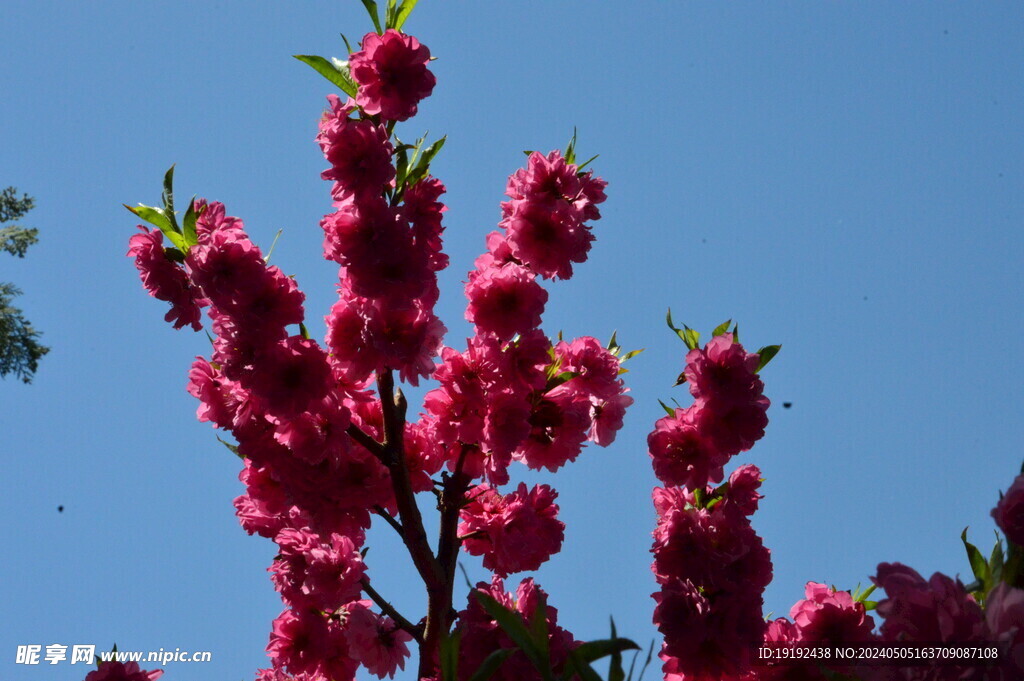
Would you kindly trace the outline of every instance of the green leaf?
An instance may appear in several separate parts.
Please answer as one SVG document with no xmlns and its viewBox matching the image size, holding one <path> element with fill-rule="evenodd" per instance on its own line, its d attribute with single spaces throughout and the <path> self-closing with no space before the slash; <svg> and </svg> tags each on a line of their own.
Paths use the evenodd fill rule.
<svg viewBox="0 0 1024 681">
<path fill-rule="evenodd" d="M 551 670 L 541 650 L 534 641 L 530 631 L 524 622 L 520 614 L 507 608 L 491 596 L 481 591 L 477 590 L 473 592 L 487 613 L 492 617 L 509 637 L 523 652 L 546 681 L 551 681 Z"/>
<path fill-rule="evenodd" d="M 669 416 L 675 416 L 675 410 L 671 408 L 659 399 L 658 402 Z"/>
<path fill-rule="evenodd" d="M 379 12 L 376 1 L 371 0 L 361 0 L 368 13 L 378 34 L 383 34 L 383 32 L 379 17 Z"/>
<path fill-rule="evenodd" d="M 409 16 L 417 4 L 419 0 L 405 0 L 398 12 L 393 27 L 400 32 Z"/>
<path fill-rule="evenodd" d="M 570 652 L 566 662 L 564 671 L 562 677 L 562 681 L 570 681 L 576 674 L 584 681 L 601 681 L 600 677 L 586 661 L 581 658 L 577 649 Z"/>
<path fill-rule="evenodd" d="M 991 583 L 991 575 L 988 563 L 987 563 L 979 550 L 967 540 L 967 527 L 960 536 L 965 547 L 972 570 L 973 574 L 980 584 L 982 591 L 987 591 Z"/>
<path fill-rule="evenodd" d="M 407 181 L 408 186 L 413 186 L 428 174 L 430 163 L 437 154 L 443 147 L 446 141 L 446 134 L 429 146 L 422 154 L 412 171 L 410 171 Z"/>
<path fill-rule="evenodd" d="M 989 560 L 989 567 L 993 585 L 998 584 L 1002 579 L 1004 564 L 1004 555 L 1001 542 L 997 533 L 996 541 Z"/>
<path fill-rule="evenodd" d="M 622 666 L 622 656 L 621 651 L 614 651 L 611 655 L 611 659 L 609 664 L 608 681 L 624 681 L 625 677 L 625 673 Z M 610 637 L 613 641 L 618 639 L 617 630 L 614 622 L 614 618 L 610 616 Z"/>
<path fill-rule="evenodd" d="M 243 460 L 246 458 L 240 454 L 238 445 L 229 442 L 223 439 L 218 435 L 216 439 L 234 454 L 234 455 Z"/>
<path fill-rule="evenodd" d="M 712 335 L 714 338 L 727 332 L 732 320 L 730 319 L 714 328 Z"/>
<path fill-rule="evenodd" d="M 125 208 L 143 220 L 159 228 L 162 232 L 173 231 L 171 224 L 162 209 L 143 205 L 133 207 L 123 204 Z"/>
<path fill-rule="evenodd" d="M 645 348 L 641 348 L 643 349 L 633 350 L 628 352 L 623 355 L 619 363 L 624 362 L 644 352 Z"/>
<path fill-rule="evenodd" d="M 341 33 L 340 35 L 346 47 L 347 52 L 350 56 L 354 51 L 351 46 L 344 33 Z"/>
<path fill-rule="evenodd" d="M 461 632 L 457 630 L 454 634 L 442 637 L 440 648 L 440 659 L 441 675 L 442 681 L 457 681 L 457 672 Z"/>
<path fill-rule="evenodd" d="M 598 158 L 599 158 L 599 154 L 596 154 L 581 164 L 577 168 L 577 174 L 581 175 L 585 174 L 584 169 L 591 163 Z"/>
<path fill-rule="evenodd" d="M 295 58 L 311 66 L 314 70 L 351 97 L 355 98 L 359 87 L 352 78 L 349 72 L 347 62 L 328 60 L 323 57 L 312 55 L 294 55 Z"/>
<path fill-rule="evenodd" d="M 607 348 L 613 355 L 617 355 L 619 350 L 621 350 L 621 347 L 617 341 L 617 331 L 613 331 L 612 335 L 607 346 Z"/>
<path fill-rule="evenodd" d="M 546 597 L 542 595 L 538 600 L 538 603 L 530 619 L 530 633 L 539 650 L 544 661 L 544 665 L 547 669 L 551 667 L 549 642 L 549 632 L 547 618 L 547 604 Z"/>
<path fill-rule="evenodd" d="M 778 353 L 782 346 L 780 345 L 772 345 L 763 347 L 758 351 L 759 361 L 756 372 L 760 372 Z"/>
<path fill-rule="evenodd" d="M 206 205 L 197 213 L 195 209 L 195 196 L 193 196 L 183 219 L 183 235 L 186 242 L 190 247 L 198 243 L 198 238 L 196 228 L 197 219 L 206 209 Z"/>
<path fill-rule="evenodd" d="M 307 328 L 304 323 L 299 322 L 299 326 L 300 334 L 303 339 L 309 340 L 311 337 Z"/>
<path fill-rule="evenodd" d="M 673 386 L 674 387 L 684 384 L 687 380 L 686 376 L 684 371 L 679 374 Z"/>
<path fill-rule="evenodd" d="M 176 232 L 182 232 L 178 226 L 175 214 L 173 194 L 173 178 L 175 167 L 172 163 L 172 166 L 166 171 L 163 184 L 162 200 L 164 205 L 164 211 L 171 225 Z"/>
<path fill-rule="evenodd" d="M 654 640 L 652 639 L 643 667 L 642 667 L 637 681 L 642 681 L 644 675 L 652 660 L 653 654 L 654 644 Z M 630 681 L 632 681 L 632 671 L 629 677 Z"/>
<path fill-rule="evenodd" d="M 620 654 L 624 651 L 629 650 L 639 650 L 639 646 L 634 642 L 628 639 L 615 637 L 615 638 L 597 640 L 584 643 L 575 649 L 583 661 L 589 663 L 611 655 Z"/>
<path fill-rule="evenodd" d="M 387 3 L 385 13 L 385 28 L 393 28 L 394 26 L 395 15 L 397 14 L 397 0 L 387 0 Z"/>
<path fill-rule="evenodd" d="M 684 324 L 683 331 L 677 331 L 677 335 L 683 340 L 685 345 L 691 350 L 697 349 L 699 346 L 700 333 L 690 328 Z"/>
<path fill-rule="evenodd" d="M 877 584 L 872 584 L 871 586 L 861 591 L 859 587 L 852 596 L 854 601 L 858 602 L 863 603 L 867 602 L 868 597 L 877 589 Z"/>
<path fill-rule="evenodd" d="M 516 649 L 500 649 L 493 652 L 483 661 L 478 669 L 474 672 L 469 681 L 488 681 L 507 658 L 516 652 Z"/>
<path fill-rule="evenodd" d="M 577 129 L 574 126 L 574 131 L 572 136 L 567 145 L 563 155 L 567 164 L 575 164 L 576 154 Z"/>
</svg>

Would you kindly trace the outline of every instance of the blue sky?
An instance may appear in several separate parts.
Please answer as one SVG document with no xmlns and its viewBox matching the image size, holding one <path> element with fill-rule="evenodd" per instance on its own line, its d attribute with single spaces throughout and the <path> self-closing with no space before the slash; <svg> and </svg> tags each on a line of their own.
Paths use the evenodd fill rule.
<svg viewBox="0 0 1024 681">
<path fill-rule="evenodd" d="M 705 333 L 727 317 L 738 320 L 747 345 L 784 344 L 763 377 L 773 405 L 767 437 L 738 461 L 758 463 L 767 479 L 755 526 L 772 550 L 776 576 L 766 595 L 766 610 L 785 614 L 809 579 L 853 588 L 882 561 L 903 561 L 925 574 L 968 570 L 958 536 L 966 525 L 981 546 L 992 541 L 991 507 L 1020 467 L 1024 420 L 1020 419 L 1024 189 L 1024 11 L 1018 3 L 749 3 L 423 2 L 406 27 L 432 49 L 439 85 L 401 135 L 450 135 L 433 171 L 449 186 L 446 248 L 454 264 L 443 274 L 440 312 L 457 347 L 468 333 L 461 282 L 498 218 L 505 178 L 523 162 L 522 149 L 558 149 L 577 126 L 580 152 L 610 184 L 591 259 L 571 281 L 552 284 L 544 326 L 550 334 L 618 336 L 626 348 L 646 348 L 625 375 L 636 401 L 613 448 L 590 450 L 557 476 L 526 476 L 555 485 L 568 529 L 564 551 L 537 574 L 566 626 L 582 638 L 604 637 L 611 614 L 623 633 L 646 645 L 653 637 L 649 544 L 654 519 L 645 438 L 661 412 L 656 399 L 687 396 L 672 385 L 685 349 L 664 325 L 665 310 Z M 245 535 L 232 515 L 239 464 L 194 417 L 195 402 L 184 390 L 189 361 L 209 348 L 204 335 L 170 330 L 161 304 L 145 295 L 125 251 L 135 223 L 120 203 L 157 202 L 162 171 L 176 162 L 178 191 L 224 201 L 265 247 L 283 227 L 273 261 L 300 281 L 315 335 L 332 301 L 336 267 L 321 259 L 319 218 L 331 208 L 314 131 L 330 86 L 290 54 L 344 55 L 339 31 L 358 39 L 370 24 L 356 1 L 287 3 L 82 3 L 10 0 L 2 8 L 0 186 L 16 185 L 38 201 L 24 224 L 39 228 L 41 240 L 24 261 L 0 259 L 0 280 L 16 282 L 25 292 L 19 303 L 52 348 L 32 386 L 0 382 L 5 470 L 0 486 L 0 542 L 6 549 L 0 592 L 9 623 L 0 630 L 0 677 L 21 681 L 81 679 L 81 665 L 14 666 L 17 644 L 86 643 L 130 649 L 210 650 L 213 663 L 167 665 L 167 681 L 249 680 L 264 658 L 270 622 L 282 608 L 265 571 L 274 553 L 271 542 Z M 381 591 L 416 618 L 423 604 L 411 570 L 390 535 L 374 531 L 368 561 Z M 475 581 L 485 573 L 471 558 L 465 564 Z"/>
</svg>

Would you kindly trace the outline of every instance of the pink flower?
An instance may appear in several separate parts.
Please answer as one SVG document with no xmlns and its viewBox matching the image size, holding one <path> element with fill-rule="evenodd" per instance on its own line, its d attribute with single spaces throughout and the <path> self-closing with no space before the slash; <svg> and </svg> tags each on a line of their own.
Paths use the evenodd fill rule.
<svg viewBox="0 0 1024 681">
<path fill-rule="evenodd" d="M 729 454 L 720 450 L 717 441 L 708 435 L 706 424 L 706 413 L 696 405 L 683 409 L 677 408 L 674 415 L 661 418 L 655 424 L 655 429 L 648 437 L 648 447 L 655 474 L 666 485 L 686 486 L 692 489 L 703 489 L 709 481 L 720 482 L 724 476 L 723 466 L 728 462 Z"/>
<path fill-rule="evenodd" d="M 666 584 L 675 579 L 689 580 L 709 594 L 720 592 L 744 592 L 760 594 L 771 580 L 772 568 L 769 552 L 751 526 L 748 518 L 728 508 L 728 504 L 719 504 L 711 509 L 698 509 L 690 506 L 688 496 L 681 491 L 655 489 L 653 497 L 660 516 L 654 534 L 654 563 L 652 567 L 659 583 Z"/>
<path fill-rule="evenodd" d="M 487 450 L 493 454 L 510 460 L 513 452 L 521 445 L 531 432 L 530 418 L 531 408 L 528 396 L 515 392 L 502 392 L 489 397 L 482 441 Z"/>
<path fill-rule="evenodd" d="M 237 383 L 226 378 L 220 370 L 213 367 L 208 361 L 201 357 L 197 357 L 189 372 L 188 392 L 199 400 L 201 404 L 197 410 L 197 419 L 202 422 L 210 422 L 217 427 L 223 429 L 231 429 L 244 392 Z"/>
<path fill-rule="evenodd" d="M 571 633 L 557 625 L 557 609 L 547 604 L 547 594 L 531 579 L 522 580 L 514 596 L 505 592 L 502 578 L 494 577 L 491 584 L 478 583 L 475 589 L 490 596 L 506 607 L 519 614 L 528 627 L 540 607 L 546 616 L 549 639 L 548 643 L 553 670 L 556 678 L 560 677 L 569 652 L 579 645 Z M 461 634 L 460 656 L 458 671 L 460 681 L 467 681 L 489 655 L 498 649 L 514 649 L 519 648 L 486 612 L 475 595 L 471 591 L 466 609 L 459 613 L 456 628 Z M 498 669 L 491 678 L 495 681 L 540 681 L 541 677 L 533 665 L 520 650 L 516 650 Z"/>
<path fill-rule="evenodd" d="M 116 661 L 100 662 L 97 669 L 88 673 L 84 681 L 154 681 L 163 675 L 163 670 L 143 671 L 136 662 L 130 662 L 124 663 Z"/>
<path fill-rule="evenodd" d="M 472 555 L 483 555 L 483 566 L 503 578 L 512 573 L 537 569 L 560 549 L 564 536 L 564 524 L 557 519 L 558 507 L 554 502 L 558 494 L 547 485 L 538 485 L 528 492 L 525 482 L 520 484 L 516 491 L 502 497 L 488 485 L 480 485 L 466 493 L 469 502 L 460 512 L 459 535 L 464 536 L 463 547 Z"/>
<path fill-rule="evenodd" d="M 938 643 L 943 642 L 965 642 L 983 640 L 985 628 L 982 610 L 959 582 L 937 572 L 926 582 L 915 570 L 898 563 L 881 563 L 877 569 L 877 575 L 871 579 L 886 593 L 886 598 L 878 602 L 877 612 L 884 620 L 880 628 L 883 640 Z"/>
<path fill-rule="evenodd" d="M 653 595 L 657 603 L 653 619 L 666 639 L 661 655 L 664 673 L 680 675 L 688 681 L 717 681 L 746 672 L 750 665 L 751 642 L 761 640 L 766 625 L 761 616 L 761 600 L 745 594 L 709 596 L 688 580 L 674 580 Z"/>
<path fill-rule="evenodd" d="M 735 403 L 745 403 L 760 395 L 763 388 L 756 371 L 759 360 L 758 355 L 746 352 L 741 344 L 734 342 L 731 332 L 716 336 L 702 349 L 694 349 L 687 354 L 685 374 L 691 393 L 695 398 Z"/>
<path fill-rule="evenodd" d="M 618 396 L 623 390 L 622 382 L 619 378 L 620 361 L 594 337 L 584 336 L 569 342 L 559 342 L 555 347 L 555 353 L 561 360 L 560 370 L 577 374 L 572 380 L 576 388 L 587 391 L 599 399 L 608 400 Z"/>
<path fill-rule="evenodd" d="M 799 601 L 792 607 L 790 614 L 799 631 L 799 641 L 841 644 L 865 642 L 873 639 L 874 620 L 867 614 L 863 603 L 855 602 L 849 592 L 835 590 L 823 584 L 808 582 L 805 589 L 806 599 Z"/>
<path fill-rule="evenodd" d="M 536 470 L 544 468 L 554 472 L 567 463 L 576 459 L 581 451 L 591 425 L 591 405 L 589 399 L 573 391 L 568 384 L 563 384 L 550 392 L 536 403 L 529 419 L 530 433 L 513 457 L 522 461 L 530 468 Z"/>
<path fill-rule="evenodd" d="M 267 652 L 276 669 L 283 668 L 296 677 L 305 674 L 314 679 L 326 676 L 333 681 L 353 681 L 358 663 L 348 655 L 348 648 L 343 628 L 337 623 L 329 621 L 319 612 L 286 610 L 274 621 Z"/>
<path fill-rule="evenodd" d="M 1003 532 L 1009 541 L 1018 546 L 1024 546 L 1024 474 L 1020 474 L 1013 482 L 991 513 L 997 525 Z"/>
<path fill-rule="evenodd" d="M 196 331 L 201 330 L 201 308 L 209 303 L 202 298 L 200 291 L 192 287 L 188 277 L 182 267 L 167 257 L 163 246 L 163 235 L 159 230 L 151 231 L 147 228 L 139 225 L 141 233 L 130 237 L 127 255 L 135 258 L 135 263 L 144 287 L 152 297 L 171 303 L 171 309 L 165 316 L 165 321 L 173 322 L 175 330 L 189 324 Z"/>
<path fill-rule="evenodd" d="M 293 336 L 283 341 L 275 344 L 260 355 L 258 365 L 243 382 L 262 403 L 267 411 L 283 417 L 293 416 L 305 411 L 314 403 L 326 396 L 331 387 L 332 377 L 325 353 L 314 341 L 297 336 Z"/>
<path fill-rule="evenodd" d="M 331 112 L 325 115 L 321 122 L 317 141 L 332 167 L 321 174 L 322 179 L 335 181 L 331 194 L 336 201 L 350 197 L 379 196 L 395 176 L 395 169 L 391 162 L 393 150 L 388 134 L 384 127 L 367 120 L 354 120 L 348 117 L 355 107 L 342 105 L 337 95 L 330 95 Z"/>
<path fill-rule="evenodd" d="M 582 223 L 576 211 L 567 203 L 548 204 L 539 202 L 523 201 L 516 203 L 513 212 L 501 223 L 507 231 L 507 240 L 512 256 L 542 277 L 567 279 L 572 276 L 572 264 L 585 262 L 594 237 Z"/>
<path fill-rule="evenodd" d="M 222 202 L 209 202 L 205 199 L 196 199 L 194 209 L 197 215 L 196 227 L 198 243 L 203 244 L 208 242 L 212 233 L 217 232 L 229 232 L 232 239 L 246 238 L 242 220 L 236 217 L 226 215 L 226 208 Z"/>
<path fill-rule="evenodd" d="M 582 193 L 583 185 L 577 174 L 577 167 L 566 162 L 559 151 L 552 151 L 546 156 L 538 152 L 531 153 L 528 159 L 527 167 L 518 170 L 509 178 L 505 194 L 514 200 L 522 200 L 552 203 L 563 200 L 575 201 Z"/>
<path fill-rule="evenodd" d="M 999 668 L 1003 672 L 1002 680 L 1009 681 L 1015 679 L 1024 678 L 1024 589 L 1014 588 L 1001 581 L 988 595 L 986 603 L 986 615 L 988 631 L 993 639 L 1006 646 L 1006 652 L 1002 655 L 1003 661 Z"/>
<path fill-rule="evenodd" d="M 235 499 L 236 513 L 243 528 L 250 534 L 257 534 L 272 539 L 284 526 L 290 505 L 287 496 L 282 488 L 272 477 L 266 468 L 258 468 L 247 458 L 239 478 L 246 486 L 246 494 Z"/>
<path fill-rule="evenodd" d="M 360 601 L 349 605 L 346 626 L 349 654 L 370 672 L 380 678 L 388 677 L 393 678 L 397 670 L 405 668 L 405 660 L 411 655 L 407 645 L 413 638 L 409 633 L 399 628 L 391 618 L 380 615 L 369 609 L 369 601 Z"/>
<path fill-rule="evenodd" d="M 624 394 L 617 395 L 606 401 L 602 401 L 592 398 L 593 406 L 593 419 L 592 426 L 588 434 L 588 439 L 601 447 L 607 447 L 614 441 L 617 433 L 623 427 L 626 409 L 634 402 L 633 398 Z"/>
<path fill-rule="evenodd" d="M 726 502 L 735 506 L 744 515 L 749 516 L 756 512 L 759 500 L 764 497 L 757 491 L 762 483 L 760 470 L 756 465 L 746 464 L 739 467 L 730 475 L 726 495 Z"/>
<path fill-rule="evenodd" d="M 429 49 L 414 38 L 389 28 L 383 35 L 368 32 L 362 42 L 362 50 L 351 55 L 350 60 L 351 75 L 359 86 L 356 102 L 367 114 L 378 115 L 387 120 L 402 121 L 416 115 L 418 102 L 432 94 L 436 79 L 427 67 L 430 57 Z"/>
<path fill-rule="evenodd" d="M 270 569 L 275 586 L 285 601 L 294 607 L 310 608 L 325 611 L 333 611 L 361 595 L 361 582 L 365 569 L 358 548 L 350 538 L 336 534 L 323 538 L 315 534 L 308 528 L 297 529 L 285 528 L 273 539 L 280 546 L 280 552 Z"/>
<path fill-rule="evenodd" d="M 439 199 L 445 192 L 445 186 L 436 178 L 429 175 L 407 189 L 403 196 L 402 216 L 408 221 L 413 232 L 417 249 L 422 249 L 429 254 L 428 262 L 431 270 L 438 271 L 447 267 L 449 261 L 448 256 L 442 253 L 442 215 L 448 209 Z"/>
<path fill-rule="evenodd" d="M 491 333 L 500 340 L 508 340 L 517 334 L 524 334 L 539 326 L 548 296 L 547 291 L 536 282 L 533 274 L 524 267 L 511 263 L 497 267 L 491 267 L 472 273 L 465 292 L 469 300 L 465 319 L 475 324 L 478 334 Z"/>
</svg>

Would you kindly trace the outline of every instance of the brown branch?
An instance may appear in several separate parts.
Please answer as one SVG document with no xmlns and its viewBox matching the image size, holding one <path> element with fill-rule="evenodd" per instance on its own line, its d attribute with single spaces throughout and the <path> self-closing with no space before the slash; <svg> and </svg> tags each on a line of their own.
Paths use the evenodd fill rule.
<svg viewBox="0 0 1024 681">
<path fill-rule="evenodd" d="M 371 586 L 368 578 L 363 577 L 361 581 L 363 591 L 368 595 L 381 610 L 385 614 L 395 621 L 398 627 L 410 634 L 418 643 L 423 644 L 423 636 L 422 629 L 413 624 L 399 613 L 398 611 Z"/>
<path fill-rule="evenodd" d="M 400 537 L 404 537 L 404 531 L 402 526 L 386 509 L 379 505 L 374 505 L 374 511 L 381 517 L 398 533 Z"/>
<path fill-rule="evenodd" d="M 384 452 L 384 446 L 374 439 L 355 424 L 350 424 L 347 429 L 346 432 L 350 437 L 373 454 L 383 462 Z"/>
</svg>

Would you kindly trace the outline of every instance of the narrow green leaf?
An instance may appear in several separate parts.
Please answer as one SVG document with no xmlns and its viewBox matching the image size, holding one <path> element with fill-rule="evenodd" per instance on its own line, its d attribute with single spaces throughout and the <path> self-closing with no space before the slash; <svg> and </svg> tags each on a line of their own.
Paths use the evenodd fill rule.
<svg viewBox="0 0 1024 681">
<path fill-rule="evenodd" d="M 314 70 L 336 86 L 346 94 L 354 98 L 357 93 L 358 87 L 347 71 L 343 73 L 333 62 L 319 56 L 311 55 L 294 55 L 295 58 L 311 66 Z"/>
<path fill-rule="evenodd" d="M 641 669 L 640 674 L 637 681 L 642 681 L 643 677 L 651 662 L 653 655 L 654 643 L 653 638 L 649 647 L 645 662 Z"/>
<path fill-rule="evenodd" d="M 536 151 L 532 150 L 523 150 L 523 153 L 528 157 L 530 157 Z"/>
<path fill-rule="evenodd" d="M 581 164 L 577 168 L 577 174 L 580 175 L 585 174 L 584 169 L 600 156 L 596 154 Z"/>
<path fill-rule="evenodd" d="M 385 28 L 394 28 L 394 23 L 397 12 L 397 0 L 387 0 L 387 3 L 385 13 Z"/>
<path fill-rule="evenodd" d="M 551 671 L 544 658 L 542 652 L 533 640 L 530 632 L 519 613 L 510 610 L 488 594 L 476 589 L 473 593 L 487 613 L 492 617 L 509 637 L 523 652 L 546 681 L 551 681 Z"/>
<path fill-rule="evenodd" d="M 483 661 L 478 669 L 474 672 L 469 681 L 488 681 L 507 658 L 516 652 L 516 649 L 500 649 L 493 652 Z"/>
<path fill-rule="evenodd" d="M 163 185 L 162 200 L 164 204 L 164 210 L 175 232 L 181 232 L 176 220 L 173 195 L 173 178 L 175 167 L 174 163 L 172 165 L 165 173 Z"/>
<path fill-rule="evenodd" d="M 399 10 L 394 23 L 394 29 L 401 31 L 401 30 L 409 16 L 417 4 L 419 0 L 405 0 Z"/>
<path fill-rule="evenodd" d="M 344 33 L 341 33 L 340 35 L 346 47 L 347 54 L 351 55 L 354 51 L 351 46 Z"/>
<path fill-rule="evenodd" d="M 684 371 L 679 374 L 673 386 L 674 387 L 684 384 L 687 380 L 686 376 Z"/>
<path fill-rule="evenodd" d="M 535 609 L 530 619 L 530 633 L 542 656 L 544 665 L 547 669 L 551 667 L 549 640 L 549 632 L 547 618 L 547 606 L 546 597 L 541 596 Z"/>
<path fill-rule="evenodd" d="M 643 349 L 633 350 L 628 352 L 623 355 L 620 362 L 624 362 L 642 353 L 646 349 L 642 348 Z"/>
<path fill-rule="evenodd" d="M 993 585 L 998 584 L 1002 579 L 1004 564 L 1004 555 L 1001 542 L 997 534 L 996 542 L 992 551 L 989 561 L 989 567 Z"/>
<path fill-rule="evenodd" d="M 160 229 L 166 238 L 183 254 L 188 252 L 189 248 L 184 236 L 180 233 L 176 231 L 172 231 L 169 229 Z"/>
<path fill-rule="evenodd" d="M 432 143 L 424 152 L 416 164 L 416 166 L 409 174 L 407 182 L 410 187 L 414 185 L 426 176 L 429 171 L 429 166 L 432 160 L 443 147 L 446 141 L 446 135 Z"/>
<path fill-rule="evenodd" d="M 205 212 L 206 206 L 204 205 L 201 211 L 197 213 L 195 209 L 195 196 L 193 196 L 189 203 L 188 208 L 183 219 L 183 235 L 186 242 L 190 247 L 198 243 L 198 238 L 196 228 L 197 219 L 202 212 Z"/>
<path fill-rule="evenodd" d="M 671 408 L 659 399 L 658 401 L 661 406 L 664 410 L 669 416 L 675 416 L 675 410 Z"/>
<path fill-rule="evenodd" d="M 238 445 L 233 444 L 223 439 L 218 435 L 217 440 L 233 453 L 237 457 L 244 460 L 246 458 L 240 454 Z"/>
<path fill-rule="evenodd" d="M 570 652 L 565 665 L 565 669 L 562 676 L 562 681 L 570 681 L 576 674 L 584 681 L 602 681 L 600 677 L 587 662 L 583 660 L 576 649 Z"/>
<path fill-rule="evenodd" d="M 716 337 L 722 335 L 728 331 L 730 325 L 732 320 L 730 319 L 714 328 L 711 336 Z"/>
<path fill-rule="evenodd" d="M 614 654 L 620 654 L 627 650 L 638 650 L 639 646 L 634 642 L 628 639 L 622 638 L 612 638 L 590 641 L 584 643 L 575 649 L 583 661 L 590 663 Z"/>
<path fill-rule="evenodd" d="M 866 611 L 871 611 L 876 609 L 878 602 L 876 601 L 866 600 L 862 602 Z"/>
<path fill-rule="evenodd" d="M 345 85 L 342 89 L 354 99 L 357 95 L 359 86 L 351 75 L 350 66 L 348 61 L 339 59 L 332 57 L 330 61 L 332 66 L 336 69 L 341 79 Z M 388 129 L 389 135 L 392 129 L 393 122 L 390 122 Z"/>
<path fill-rule="evenodd" d="M 700 333 L 690 328 L 684 324 L 683 330 L 682 332 L 676 331 L 689 349 L 692 350 L 697 349 L 699 346 Z"/>
<path fill-rule="evenodd" d="M 670 308 L 668 308 L 666 318 L 666 322 L 669 328 L 674 331 L 678 333 L 679 329 L 675 326 L 673 322 Z"/>
<path fill-rule="evenodd" d="M 569 141 L 563 155 L 567 164 L 574 164 L 576 157 L 576 151 L 577 131 L 575 127 L 572 137 Z"/>
<path fill-rule="evenodd" d="M 759 372 L 777 355 L 781 348 L 781 345 L 772 345 L 763 347 L 758 351 L 759 359 L 758 367 L 756 371 Z"/>
<path fill-rule="evenodd" d="M 264 259 L 265 264 L 269 262 L 273 254 L 279 239 L 283 232 L 283 229 L 279 229 L 276 234 L 270 248 Z"/>
<path fill-rule="evenodd" d="M 379 34 L 383 34 L 382 26 L 381 26 L 378 7 L 376 2 L 372 0 L 361 0 L 369 15 L 377 33 Z"/>
<path fill-rule="evenodd" d="M 442 681 L 457 681 L 457 674 L 459 651 L 461 636 L 461 632 L 457 631 L 453 634 L 442 638 L 440 649 L 440 662 Z"/>
<path fill-rule="evenodd" d="M 157 208 L 143 205 L 133 207 L 123 204 L 125 208 L 143 220 L 159 228 L 162 232 L 169 230 L 173 231 L 171 224 L 162 210 Z"/>
<path fill-rule="evenodd" d="M 307 328 L 304 323 L 300 322 L 299 325 L 300 334 L 303 339 L 309 340 L 311 337 Z"/>
<path fill-rule="evenodd" d="M 979 550 L 967 540 L 967 527 L 960 536 L 965 547 L 972 570 L 973 574 L 980 584 L 982 591 L 987 591 L 991 583 L 991 576 L 988 563 L 987 563 Z"/>
<path fill-rule="evenodd" d="M 877 585 L 873 584 L 871 586 L 862 591 L 858 589 L 857 593 L 854 596 L 854 601 L 863 603 L 867 601 L 868 597 L 877 589 Z"/>
<path fill-rule="evenodd" d="M 613 354 L 617 355 L 618 351 L 622 348 L 617 341 L 617 329 L 612 335 L 606 348 Z"/>
<path fill-rule="evenodd" d="M 608 681 L 624 681 L 625 675 L 622 664 L 622 651 L 615 650 L 611 654 L 611 659 L 609 663 Z M 619 639 L 613 617 L 610 617 L 610 639 L 615 641 Z"/>
</svg>

